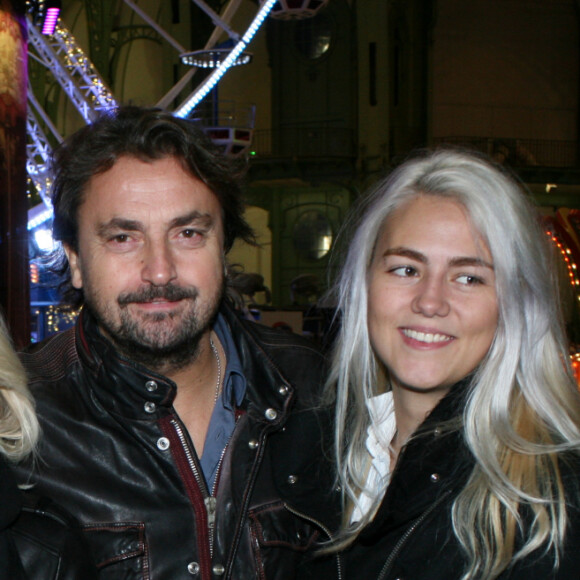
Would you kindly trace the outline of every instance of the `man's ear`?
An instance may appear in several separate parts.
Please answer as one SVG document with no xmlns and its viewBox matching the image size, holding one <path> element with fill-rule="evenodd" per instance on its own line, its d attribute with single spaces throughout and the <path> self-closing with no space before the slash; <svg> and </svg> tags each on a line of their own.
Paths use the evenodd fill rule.
<svg viewBox="0 0 580 580">
<path fill-rule="evenodd" d="M 81 261 L 78 252 L 74 250 L 71 246 L 67 244 L 63 244 L 63 247 L 66 254 L 70 269 L 71 273 L 71 282 L 74 288 L 79 289 L 83 287 L 82 273 L 81 268 Z"/>
</svg>

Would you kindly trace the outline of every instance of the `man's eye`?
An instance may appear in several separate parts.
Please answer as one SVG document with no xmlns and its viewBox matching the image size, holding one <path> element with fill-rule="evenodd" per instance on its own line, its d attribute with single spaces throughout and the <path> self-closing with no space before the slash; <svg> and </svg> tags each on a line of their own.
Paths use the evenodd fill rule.
<svg viewBox="0 0 580 580">
<path fill-rule="evenodd" d="M 204 233 L 196 229 L 188 229 L 190 228 L 183 230 L 179 233 L 180 237 L 188 240 L 201 241 L 204 237 Z"/>
<path fill-rule="evenodd" d="M 128 234 L 120 234 L 113 236 L 111 239 L 112 242 L 119 243 L 123 243 L 128 242 L 130 238 Z"/>
</svg>

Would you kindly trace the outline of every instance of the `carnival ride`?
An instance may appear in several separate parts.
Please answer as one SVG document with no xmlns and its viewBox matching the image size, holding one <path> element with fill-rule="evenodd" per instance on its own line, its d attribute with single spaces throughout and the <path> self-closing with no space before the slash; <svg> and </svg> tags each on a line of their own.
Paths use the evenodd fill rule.
<svg viewBox="0 0 580 580">
<path fill-rule="evenodd" d="M 241 25 L 246 27 L 244 32 L 235 31 L 232 23 L 241 21 L 236 16 L 245 1 L 244 14 L 248 14 L 248 0 L 224 0 L 218 12 L 203 0 L 191 0 L 198 9 L 199 17 L 209 18 L 213 28 L 203 46 L 194 50 L 188 50 L 174 38 L 135 0 L 118 0 L 118 5 L 130 9 L 140 21 L 173 49 L 180 62 L 188 66 L 187 71 L 154 106 L 172 111 L 175 116 L 195 120 L 228 155 L 244 155 L 251 145 L 254 122 L 254 110 L 231 105 L 224 113 L 216 113 L 215 108 L 209 116 L 203 102 L 230 68 L 250 62 L 251 56 L 246 49 L 268 16 L 284 20 L 310 18 L 327 4 L 328 0 L 261 0 L 251 3 L 251 17 Z M 102 76 L 54 8 L 47 8 L 61 3 L 44 0 L 29 0 L 27 14 L 29 56 L 48 70 L 85 122 L 90 124 L 102 111 L 114 108 L 119 104 Z M 49 167 L 52 145 L 62 140 L 55 122 L 47 112 L 29 84 L 27 120 L 27 171 L 30 189 L 40 201 L 28 210 L 28 229 L 36 250 L 41 254 L 52 249 L 50 226 L 52 211 L 50 196 L 51 177 Z M 46 298 L 36 301 L 36 316 L 40 314 L 39 308 L 44 308 L 43 316 L 54 326 L 56 305 Z M 201 83 L 184 97 L 174 109 L 170 108 L 191 87 L 195 72 L 200 69 L 210 69 Z M 33 261 L 31 265 L 32 281 L 39 281 L 42 266 Z M 53 21 L 50 27 L 43 22 L 49 12 Z M 46 13 L 39 19 L 39 10 Z M 32 297 L 33 310 L 36 300 Z"/>
</svg>

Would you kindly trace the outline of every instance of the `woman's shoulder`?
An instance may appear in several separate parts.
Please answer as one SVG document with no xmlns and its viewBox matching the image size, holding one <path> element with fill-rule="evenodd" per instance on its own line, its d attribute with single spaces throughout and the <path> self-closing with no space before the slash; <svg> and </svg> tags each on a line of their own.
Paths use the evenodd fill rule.
<svg viewBox="0 0 580 580">
<path fill-rule="evenodd" d="M 88 546 L 75 518 L 60 506 L 45 497 L 38 496 L 30 492 L 24 492 L 21 514 L 9 530 L 28 578 L 48 580 L 90 580 L 97 577 L 96 572 Z"/>
</svg>

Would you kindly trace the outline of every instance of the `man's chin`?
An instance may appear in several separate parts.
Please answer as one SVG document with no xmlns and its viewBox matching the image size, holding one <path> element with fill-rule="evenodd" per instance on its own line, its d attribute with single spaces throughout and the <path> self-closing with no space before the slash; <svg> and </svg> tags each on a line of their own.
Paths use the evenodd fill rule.
<svg viewBox="0 0 580 580">
<path fill-rule="evenodd" d="M 151 338 L 146 336 L 134 337 L 117 337 L 112 340 L 123 356 L 157 372 L 165 372 L 185 367 L 197 357 L 200 334 L 192 336 L 182 337 L 176 340 L 175 336 L 170 337 L 158 336 Z"/>
</svg>

